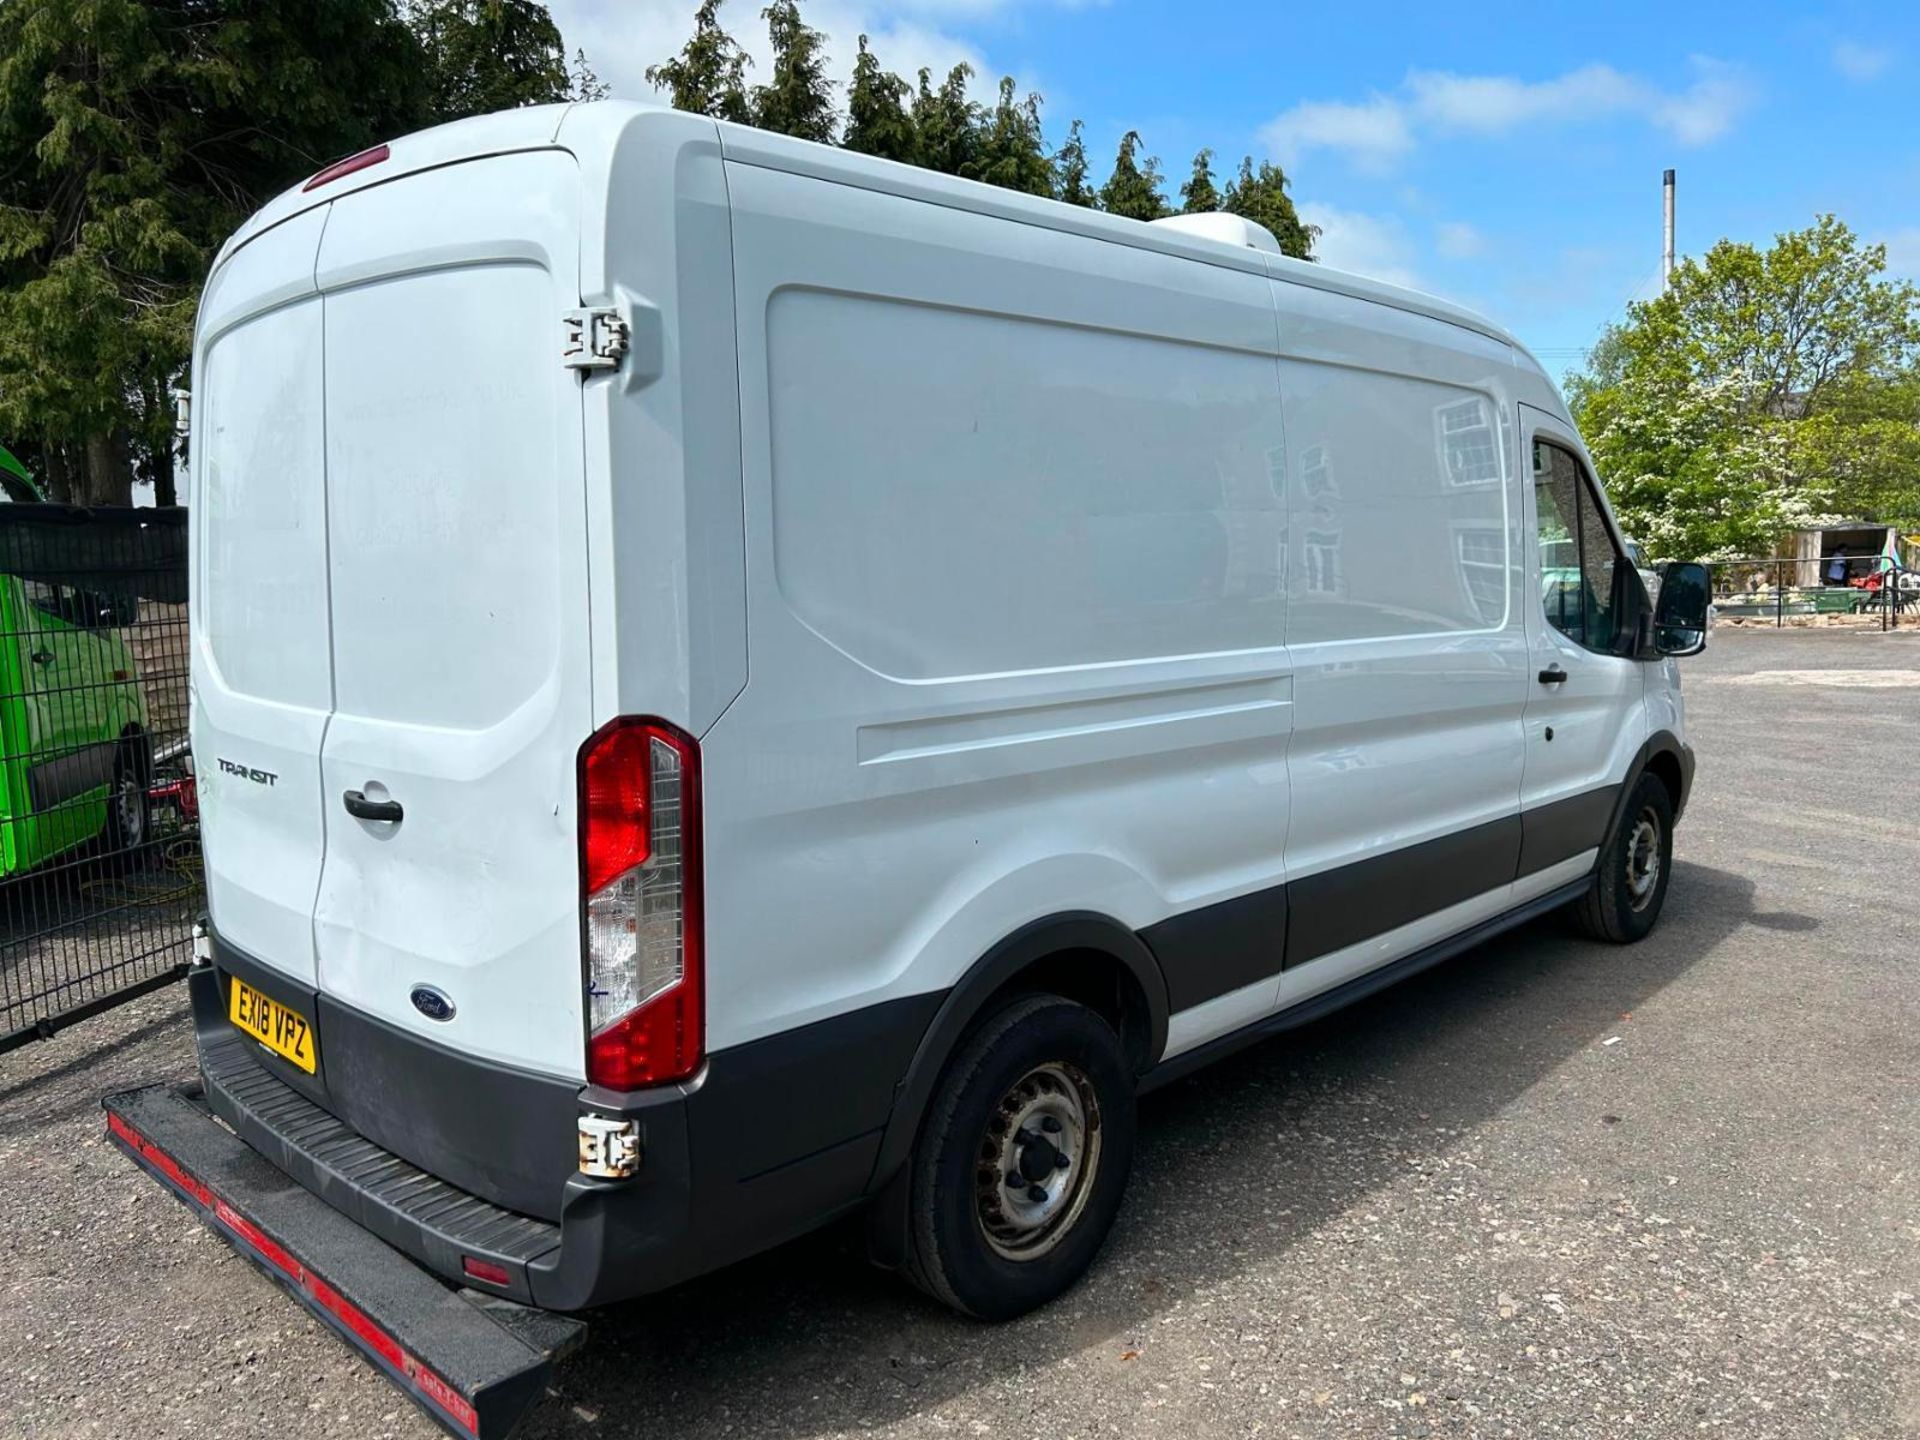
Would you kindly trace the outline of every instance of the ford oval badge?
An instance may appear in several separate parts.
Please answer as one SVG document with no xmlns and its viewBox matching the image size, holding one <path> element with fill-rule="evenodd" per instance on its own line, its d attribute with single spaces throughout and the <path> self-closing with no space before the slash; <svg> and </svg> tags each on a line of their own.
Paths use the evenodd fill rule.
<svg viewBox="0 0 1920 1440">
<path fill-rule="evenodd" d="M 455 1013 L 455 1005 L 445 993 L 433 986 L 422 984 L 414 986 L 410 994 L 410 1000 L 415 1009 L 427 1018 L 437 1022 L 444 1022 L 452 1019 Z"/>
</svg>

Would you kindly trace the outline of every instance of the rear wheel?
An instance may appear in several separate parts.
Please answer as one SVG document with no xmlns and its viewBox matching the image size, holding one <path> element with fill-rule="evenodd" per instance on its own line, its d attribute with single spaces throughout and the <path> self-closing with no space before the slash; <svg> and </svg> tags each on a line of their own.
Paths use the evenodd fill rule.
<svg viewBox="0 0 1920 1440">
<path fill-rule="evenodd" d="M 1643 774 L 1635 785 L 1617 831 L 1608 840 L 1598 860 L 1591 890 L 1570 908 L 1578 926 L 1591 937 L 1615 943 L 1636 943 L 1652 930 L 1663 906 L 1671 868 L 1673 815 L 1671 798 L 1665 784 L 1653 774 Z"/>
<path fill-rule="evenodd" d="M 1079 1279 L 1094 1258 L 1117 1212 L 1130 1168 L 1134 1136 L 1134 1084 L 1119 1037 L 1102 1018 L 1082 1005 L 1053 995 L 1018 999 L 983 1022 L 962 1046 L 942 1077 L 910 1164 L 907 1275 L 918 1287 L 963 1313 L 987 1320 L 1011 1319 L 1056 1297 Z"/>
<path fill-rule="evenodd" d="M 151 816 L 148 790 L 151 768 L 144 738 L 136 735 L 123 740 L 118 749 L 108 798 L 105 841 L 108 854 L 121 864 L 131 865 L 139 863 L 151 830 Z"/>
</svg>

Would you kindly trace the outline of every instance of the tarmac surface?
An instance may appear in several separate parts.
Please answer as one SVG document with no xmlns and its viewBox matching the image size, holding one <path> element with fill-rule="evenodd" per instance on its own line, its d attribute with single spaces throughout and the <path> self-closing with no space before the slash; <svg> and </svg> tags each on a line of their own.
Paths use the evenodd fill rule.
<svg viewBox="0 0 1920 1440">
<path fill-rule="evenodd" d="M 1705 655 L 1682 663 L 1700 768 L 1661 925 L 1642 945 L 1609 950 L 1542 920 L 1325 1021 L 1232 1058 L 1143 1101 L 1138 1163 L 1118 1227 L 1088 1281 L 1051 1308 L 997 1329 L 958 1320 L 860 1260 L 857 1233 L 842 1226 L 659 1297 L 606 1311 L 525 1432 L 534 1437 L 1131 1436 L 1920 1436 L 1920 633 L 1720 629 Z M 101 1093 L 193 1073 L 184 993 L 176 986 L 0 1060 L 0 1435 L 424 1437 L 438 1432 L 395 1391 L 102 1140 Z"/>
</svg>

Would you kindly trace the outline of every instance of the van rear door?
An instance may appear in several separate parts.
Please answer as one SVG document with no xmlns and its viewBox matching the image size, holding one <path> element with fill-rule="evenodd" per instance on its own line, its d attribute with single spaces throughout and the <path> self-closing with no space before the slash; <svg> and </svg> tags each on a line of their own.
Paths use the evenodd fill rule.
<svg viewBox="0 0 1920 1440">
<path fill-rule="evenodd" d="M 313 271 L 327 210 L 320 206 L 267 230 L 228 257 L 212 275 L 202 301 L 195 371 L 191 575 L 192 742 L 209 820 L 202 833 L 210 915 L 221 936 L 244 952 L 309 986 L 316 979 L 312 916 L 324 841 L 318 754 L 332 703 L 323 440 L 322 308 Z"/>
<path fill-rule="evenodd" d="M 569 1078 L 584 1075 L 575 787 L 576 752 L 591 730 L 581 384 L 562 363 L 563 316 L 577 305 L 579 174 L 570 154 L 541 149 L 430 169 L 335 199 L 317 262 L 325 315 L 326 467 L 334 708 L 319 762 L 327 844 L 313 921 L 321 993 L 389 1024 L 481 1058 Z"/>
</svg>

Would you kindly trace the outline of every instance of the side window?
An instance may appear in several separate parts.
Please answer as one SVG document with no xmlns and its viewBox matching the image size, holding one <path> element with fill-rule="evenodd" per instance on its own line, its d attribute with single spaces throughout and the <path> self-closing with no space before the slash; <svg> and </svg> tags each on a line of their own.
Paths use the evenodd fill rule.
<svg viewBox="0 0 1920 1440">
<path fill-rule="evenodd" d="M 1560 446 L 1537 440 L 1534 446 L 1534 474 L 1543 602 L 1548 622 L 1578 644 L 1596 651 L 1611 652 L 1619 629 L 1619 618 L 1614 612 L 1614 575 L 1620 559 L 1592 486 L 1574 455 Z"/>
<path fill-rule="evenodd" d="M 22 580 L 21 585 L 23 594 L 28 604 L 43 615 L 70 623 L 72 610 L 68 587 L 35 580 Z"/>
</svg>

